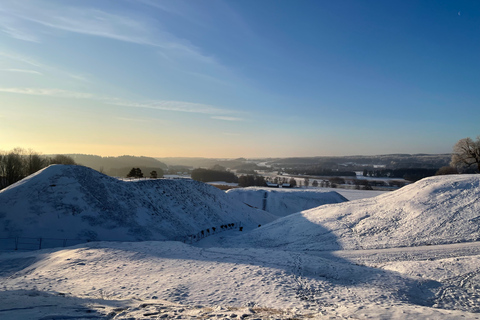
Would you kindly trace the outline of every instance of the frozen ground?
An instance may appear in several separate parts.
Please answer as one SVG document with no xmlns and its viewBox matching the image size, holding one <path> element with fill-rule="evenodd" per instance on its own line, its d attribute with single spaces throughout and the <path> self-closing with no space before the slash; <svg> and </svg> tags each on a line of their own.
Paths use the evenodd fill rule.
<svg viewBox="0 0 480 320">
<path fill-rule="evenodd" d="M 250 231 L 229 230 L 204 239 L 192 246 L 178 242 L 94 242 L 73 247 L 26 252 L 5 252 L 0 254 L 0 319 L 184 319 L 308 319 L 480 319 L 480 242 L 476 242 L 479 210 L 478 205 L 480 176 L 451 176 L 431 178 L 379 197 L 323 206 L 286 217 Z"/>
<path fill-rule="evenodd" d="M 325 190 L 331 191 L 334 190 L 338 193 L 345 197 L 347 199 L 351 201 L 356 200 L 370 198 L 387 193 L 391 192 L 392 191 L 388 191 L 366 190 L 360 190 L 344 189 L 336 188 L 338 189 L 322 188 L 318 188 L 320 191 Z"/>
<path fill-rule="evenodd" d="M 52 165 L 7 188 L 0 191 L 0 238 L 26 237 L 35 238 L 136 241 L 141 240 L 172 240 L 215 228 L 219 231 L 221 225 L 239 222 L 248 227 L 273 221 L 276 217 L 266 212 L 254 209 L 242 203 L 229 198 L 224 192 L 206 184 L 187 179 L 170 180 L 166 179 L 123 181 L 109 177 L 89 168 L 80 166 Z"/>
<path fill-rule="evenodd" d="M 280 218 L 271 223 L 253 231 L 239 239 L 223 243 L 227 246 L 241 246 L 260 247 L 299 251 L 350 250 L 401 247 L 479 241 L 480 235 L 480 175 L 452 175 L 427 178 L 393 192 L 389 192 L 376 197 L 322 206 Z"/>
<path fill-rule="evenodd" d="M 235 313 L 239 319 L 243 314 L 252 319 L 324 318 L 445 319 L 478 319 L 480 303 L 478 292 L 479 280 L 479 243 L 468 249 L 463 257 L 457 246 L 452 251 L 449 245 L 434 250 L 430 247 L 415 252 L 415 258 L 394 249 L 387 249 L 382 252 L 324 252 L 320 254 L 309 254 L 269 249 L 239 248 L 200 248 L 176 242 L 156 242 L 116 243 L 100 242 L 57 250 L 52 249 L 22 253 L 5 253 L 0 255 L 1 270 L 0 319 L 42 319 L 97 318 L 129 319 L 134 318 L 181 318 L 186 319 L 215 317 L 229 318 Z M 440 252 L 442 259 L 435 259 Z"/>
<path fill-rule="evenodd" d="M 315 189 L 279 188 L 255 187 L 249 187 L 247 188 L 240 188 L 227 190 L 226 193 L 231 197 L 247 204 L 253 207 L 267 211 L 279 217 L 286 216 L 293 213 L 313 208 L 327 204 L 339 203 L 347 201 L 345 197 L 334 191 L 326 189 Z"/>
</svg>

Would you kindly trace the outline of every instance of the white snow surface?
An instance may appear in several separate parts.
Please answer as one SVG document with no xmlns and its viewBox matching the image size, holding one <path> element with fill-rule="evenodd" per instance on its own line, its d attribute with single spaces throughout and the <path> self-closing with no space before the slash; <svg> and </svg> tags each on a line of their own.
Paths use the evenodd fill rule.
<svg viewBox="0 0 480 320">
<path fill-rule="evenodd" d="M 191 180 L 180 179 L 176 180 L 161 179 L 149 180 L 123 181 L 109 177 L 89 168 L 80 166 L 52 165 L 24 179 L 0 192 L 0 238 L 13 237 L 37 237 L 67 239 L 138 241 L 139 240 L 164 240 L 196 233 L 207 228 L 218 227 L 223 224 L 240 222 L 247 227 L 270 222 L 277 217 L 266 212 L 254 209 L 229 197 L 222 191 L 212 186 Z"/>
<path fill-rule="evenodd" d="M 426 178 L 406 187 L 376 197 L 337 204 L 323 206 L 284 217 L 251 232 L 242 239 L 236 239 L 225 245 L 235 246 L 248 244 L 253 247 L 276 248 L 297 251 L 313 251 L 348 249 L 369 249 L 455 243 L 480 240 L 480 175 L 452 175 Z"/>
<path fill-rule="evenodd" d="M 430 246 L 418 252 L 406 264 L 399 252 L 371 253 L 359 250 L 343 257 L 336 252 L 323 252 L 323 256 L 272 249 L 238 248 L 200 248 L 177 242 L 132 242 L 128 243 L 94 242 L 64 249 L 46 249 L 38 251 L 0 254 L 0 319 L 80 319 L 84 318 L 125 319 L 167 318 L 190 319 L 206 318 L 299 319 L 479 319 L 480 303 L 478 289 L 480 282 L 480 242 L 472 250 L 443 247 L 437 250 L 445 256 L 441 259 L 433 261 Z"/>
<path fill-rule="evenodd" d="M 207 319 L 420 319 L 480 319 L 480 242 L 476 242 L 478 219 L 479 176 L 444 176 L 425 179 L 405 188 L 373 198 L 323 206 L 288 216 L 250 231 L 229 230 L 203 239 L 194 246 L 174 241 L 118 242 L 93 242 L 72 247 L 23 252 L 0 252 L 0 319 Z M 10 190 L 25 193 L 15 201 L 22 203 L 29 196 L 35 198 L 35 191 L 21 191 L 20 186 L 29 184 L 28 179 Z M 81 184 L 67 174 L 68 182 L 65 189 Z M 88 182 L 95 185 L 105 183 L 95 174 Z M 47 201 L 65 196 L 41 197 Z M 183 189 L 171 184 L 176 192 Z M 139 188 L 136 181 L 128 185 Z"/>
<path fill-rule="evenodd" d="M 256 208 L 264 210 L 281 217 L 297 212 L 317 207 L 326 204 L 339 203 L 347 201 L 347 199 L 335 191 L 328 190 L 328 191 L 316 189 L 275 188 L 257 187 L 249 187 L 247 188 L 239 188 L 227 190 L 226 193 L 232 197 L 247 204 Z"/>
</svg>

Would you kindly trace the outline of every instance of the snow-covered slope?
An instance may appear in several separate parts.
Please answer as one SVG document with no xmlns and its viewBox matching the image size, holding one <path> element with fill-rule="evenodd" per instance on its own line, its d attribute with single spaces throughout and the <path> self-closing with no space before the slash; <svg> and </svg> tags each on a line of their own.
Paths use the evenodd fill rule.
<svg viewBox="0 0 480 320">
<path fill-rule="evenodd" d="M 0 254 L 0 320 L 32 319 L 192 319 L 396 319 L 400 320 L 421 319 L 479 319 L 480 301 L 478 292 L 480 259 L 478 245 L 472 256 L 457 256 L 445 246 L 440 251 L 445 259 L 435 260 L 426 247 L 419 258 L 405 263 L 405 256 L 398 257 L 394 249 L 385 249 L 383 254 L 378 255 L 359 250 L 351 262 L 328 253 L 323 257 L 302 253 L 271 249 L 237 248 L 199 248 L 178 242 L 95 242 L 67 248 Z M 366 255 L 368 264 L 386 264 L 385 270 L 359 264 Z"/>
<path fill-rule="evenodd" d="M 209 185 L 191 180 L 164 180 L 122 181 L 112 178 L 86 167 L 76 166 L 53 165 L 26 178 L 0 192 L 0 237 L 36 237 L 70 239 L 107 240 L 163 240 L 196 233 L 203 229 L 241 221 L 244 226 L 255 226 L 273 221 L 275 217 L 266 212 L 254 209 L 229 197 L 223 192 Z"/>
<path fill-rule="evenodd" d="M 475 241 L 480 239 L 480 175 L 453 175 L 427 178 L 399 190 L 376 197 L 333 205 L 326 205 L 279 219 L 270 224 L 251 232 L 247 237 L 237 239 L 229 245 L 280 248 L 299 251 L 314 250 L 359 249 L 385 248 Z"/>
<path fill-rule="evenodd" d="M 247 188 L 228 189 L 227 193 L 234 198 L 254 207 L 267 211 L 278 216 L 285 216 L 297 212 L 317 207 L 322 205 L 329 204 L 339 203 L 347 201 L 346 198 L 334 191 L 323 191 L 312 189 L 286 189 L 282 188 L 278 189 L 253 187 Z"/>
</svg>

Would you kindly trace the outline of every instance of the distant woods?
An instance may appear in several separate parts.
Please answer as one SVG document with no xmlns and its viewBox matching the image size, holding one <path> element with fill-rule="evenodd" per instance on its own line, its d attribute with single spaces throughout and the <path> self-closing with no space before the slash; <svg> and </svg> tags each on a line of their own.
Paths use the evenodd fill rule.
<svg viewBox="0 0 480 320">
<path fill-rule="evenodd" d="M 264 177 L 260 175 L 243 175 L 238 178 L 238 184 L 240 187 L 259 186 L 264 186 L 266 185 L 266 181 Z"/>
<path fill-rule="evenodd" d="M 229 183 L 234 183 L 238 182 L 238 178 L 234 173 L 218 168 L 212 169 L 208 169 L 198 168 L 191 171 L 191 179 L 199 181 L 204 182 L 223 181 Z"/>
<path fill-rule="evenodd" d="M 436 174 L 440 170 L 438 169 L 414 168 L 403 168 L 399 169 L 383 169 L 369 170 L 365 169 L 363 172 L 363 176 L 368 177 L 376 177 L 380 178 L 384 177 L 393 178 L 402 178 L 409 181 L 417 181 L 426 177 L 432 176 Z"/>
<path fill-rule="evenodd" d="M 26 150 L 21 148 L 17 148 L 6 152 L 0 152 L 0 190 L 52 164 L 62 164 L 73 165 L 77 163 L 71 157 L 63 155 L 56 155 L 52 157 L 46 157 L 30 149 Z"/>
</svg>

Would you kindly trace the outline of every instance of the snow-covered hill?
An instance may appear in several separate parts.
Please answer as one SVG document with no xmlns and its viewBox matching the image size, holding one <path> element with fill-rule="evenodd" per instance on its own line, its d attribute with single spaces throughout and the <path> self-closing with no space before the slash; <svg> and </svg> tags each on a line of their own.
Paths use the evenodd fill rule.
<svg viewBox="0 0 480 320">
<path fill-rule="evenodd" d="M 322 205 L 329 204 L 339 203 L 347 201 L 346 198 L 334 191 L 329 191 L 314 189 L 288 189 L 282 188 L 278 189 L 253 187 L 247 188 L 228 189 L 227 193 L 234 198 L 254 207 L 267 211 L 277 216 L 285 216 L 297 212 L 317 207 Z"/>
<path fill-rule="evenodd" d="M 281 218 L 270 224 L 253 231 L 243 239 L 237 239 L 229 245 L 281 248 L 300 251 L 319 250 L 391 248 L 396 247 L 454 243 L 480 240 L 480 175 L 453 175 L 427 178 L 399 190 L 376 197 L 333 205 L 326 205 Z"/>
<path fill-rule="evenodd" d="M 424 243 L 444 243 L 474 240 L 478 235 L 480 176 L 463 175 L 429 178 L 394 192 L 373 198 L 323 206 L 281 218 L 238 237 L 239 231 L 231 230 L 217 234 L 190 245 L 173 241 L 121 242 L 93 242 L 72 247 L 23 252 L 0 252 L 0 319 L 29 319 L 111 318 L 118 319 L 148 318 L 185 319 L 213 318 L 222 319 L 399 319 L 479 319 L 480 303 L 480 242 L 411 247 Z M 156 220 L 163 226 L 175 218 L 181 226 L 187 225 L 183 220 L 188 215 L 198 223 L 205 222 L 217 213 L 231 218 L 241 214 L 258 223 L 253 217 L 273 218 L 267 214 L 253 209 L 231 199 L 223 192 L 193 181 L 181 180 L 122 182 L 79 167 L 54 166 L 0 193 L 1 230 L 17 225 L 33 230 L 41 217 L 56 222 L 56 228 L 66 220 L 102 235 L 106 226 L 135 223 L 150 233 Z M 362 247 L 371 248 L 391 247 L 386 249 L 358 250 Z M 114 212 L 120 212 L 123 217 L 113 220 Z M 18 208 L 7 216 L 6 208 Z M 327 251 L 338 247 L 352 250 Z M 129 205 L 141 211 L 128 211 Z M 105 203 L 93 199 L 108 199 Z M 100 225 L 89 225 L 96 220 Z M 232 215 L 230 209 L 238 206 Z M 122 226 L 116 229 L 129 230 Z"/>
<path fill-rule="evenodd" d="M 196 233 L 204 229 L 241 221 L 245 227 L 268 223 L 276 218 L 272 215 L 263 211 L 254 209 L 229 197 L 223 192 L 209 185 L 191 180 L 163 180 L 120 181 L 83 166 L 53 165 L 26 178 L 0 192 L 0 237 L 36 237 L 70 239 L 107 240 L 164 240 Z"/>
</svg>

